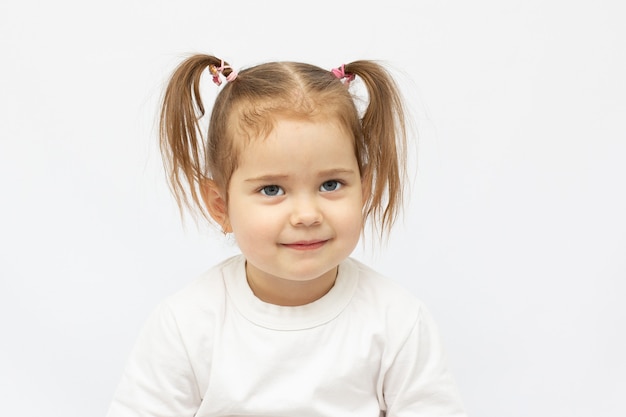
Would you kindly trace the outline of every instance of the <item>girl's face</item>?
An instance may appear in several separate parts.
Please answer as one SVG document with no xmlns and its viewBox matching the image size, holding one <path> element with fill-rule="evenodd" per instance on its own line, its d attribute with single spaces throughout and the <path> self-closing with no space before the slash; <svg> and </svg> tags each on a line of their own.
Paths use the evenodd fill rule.
<svg viewBox="0 0 626 417">
<path fill-rule="evenodd" d="M 231 229 L 240 248 L 247 260 L 247 273 L 251 286 L 283 281 L 309 281 L 319 279 L 334 282 L 337 265 L 350 255 L 358 242 L 362 228 L 363 193 L 358 164 L 355 156 L 352 137 L 337 123 L 327 120 L 310 120 L 282 118 L 276 123 L 273 132 L 266 138 L 255 138 L 241 148 L 240 163 L 230 179 L 225 224 Z"/>
</svg>

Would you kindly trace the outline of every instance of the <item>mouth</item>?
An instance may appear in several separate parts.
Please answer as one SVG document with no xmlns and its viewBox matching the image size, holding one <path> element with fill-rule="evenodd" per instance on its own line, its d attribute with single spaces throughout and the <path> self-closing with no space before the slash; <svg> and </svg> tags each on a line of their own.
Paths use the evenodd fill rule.
<svg viewBox="0 0 626 417">
<path fill-rule="evenodd" d="M 314 250 L 320 248 L 326 244 L 329 240 L 312 240 L 310 241 L 300 241 L 286 244 L 282 244 L 282 246 L 292 249 L 301 251 Z"/>
</svg>

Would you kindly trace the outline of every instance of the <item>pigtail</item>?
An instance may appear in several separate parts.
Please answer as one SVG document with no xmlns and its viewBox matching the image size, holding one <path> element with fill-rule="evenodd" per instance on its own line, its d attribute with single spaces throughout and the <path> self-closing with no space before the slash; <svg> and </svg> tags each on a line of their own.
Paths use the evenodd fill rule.
<svg viewBox="0 0 626 417">
<path fill-rule="evenodd" d="M 199 189 L 201 181 L 205 178 L 205 162 L 203 133 L 200 131 L 199 120 L 205 113 L 205 108 L 200 96 L 200 79 L 207 66 L 213 71 L 217 66 L 224 67 L 225 63 L 219 59 L 209 55 L 194 55 L 187 59 L 178 66 L 169 80 L 163 99 L 160 118 L 160 145 L 161 153 L 168 177 L 170 188 L 180 208 L 196 206 L 204 214 L 204 206 L 201 201 Z M 223 72 L 225 76 L 231 75 L 232 70 L 228 66 Z"/>
<path fill-rule="evenodd" d="M 373 216 L 374 224 L 381 236 L 390 230 L 401 208 L 404 195 L 404 186 L 406 174 L 406 130 L 404 105 L 396 83 L 388 72 L 380 65 L 371 61 L 357 61 L 345 65 L 345 73 L 357 75 L 363 82 L 369 95 L 369 102 L 361 119 L 361 125 L 364 147 L 363 176 L 365 185 L 370 187 L 369 197 L 365 205 L 365 217 Z"/>
</svg>

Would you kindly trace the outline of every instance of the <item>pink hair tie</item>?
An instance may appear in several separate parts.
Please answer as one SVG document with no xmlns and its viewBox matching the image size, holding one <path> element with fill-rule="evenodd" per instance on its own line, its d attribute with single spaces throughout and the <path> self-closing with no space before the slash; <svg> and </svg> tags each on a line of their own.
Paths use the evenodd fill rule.
<svg viewBox="0 0 626 417">
<path fill-rule="evenodd" d="M 355 78 L 355 75 L 352 73 L 346 73 L 345 70 L 345 64 L 342 64 L 341 67 L 336 68 L 331 70 L 331 72 L 334 76 L 340 80 L 345 79 L 345 83 L 347 87 Z"/>
<path fill-rule="evenodd" d="M 226 77 L 227 82 L 231 82 L 237 78 L 238 74 L 238 72 L 234 70 L 231 69 L 231 73 Z"/>
<path fill-rule="evenodd" d="M 227 82 L 231 82 L 237 78 L 238 73 L 234 70 L 228 65 L 224 65 L 224 61 L 222 60 L 219 68 L 214 65 L 210 65 L 209 70 L 212 76 L 212 79 L 215 84 L 219 86 L 223 83 L 222 82 L 219 75 L 223 75 L 223 71 L 228 68 L 231 69 L 231 73 L 225 77 Z"/>
</svg>

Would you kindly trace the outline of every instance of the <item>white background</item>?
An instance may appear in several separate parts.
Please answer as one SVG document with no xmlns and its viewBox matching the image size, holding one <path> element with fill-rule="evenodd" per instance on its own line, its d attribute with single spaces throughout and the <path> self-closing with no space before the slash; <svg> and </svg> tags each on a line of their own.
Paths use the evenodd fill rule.
<svg viewBox="0 0 626 417">
<path fill-rule="evenodd" d="M 271 60 L 299 60 L 330 68 L 355 59 L 378 59 L 396 68 L 419 133 L 418 162 L 406 215 L 385 247 L 360 246 L 354 255 L 405 285 L 429 305 L 442 331 L 453 368 L 470 415 L 478 417 L 531 416 L 626 416 L 626 334 L 626 81 L 626 14 L 622 0 L 326 1 L 176 1 L 114 0 L 105 2 L 1 0 L 0 11 L 0 416 L 104 416 L 138 329 L 155 304 L 237 248 L 208 227 L 182 226 L 164 179 L 156 144 L 155 119 L 164 81 L 181 58 L 192 52 L 214 53 L 240 68 Z"/>
</svg>

